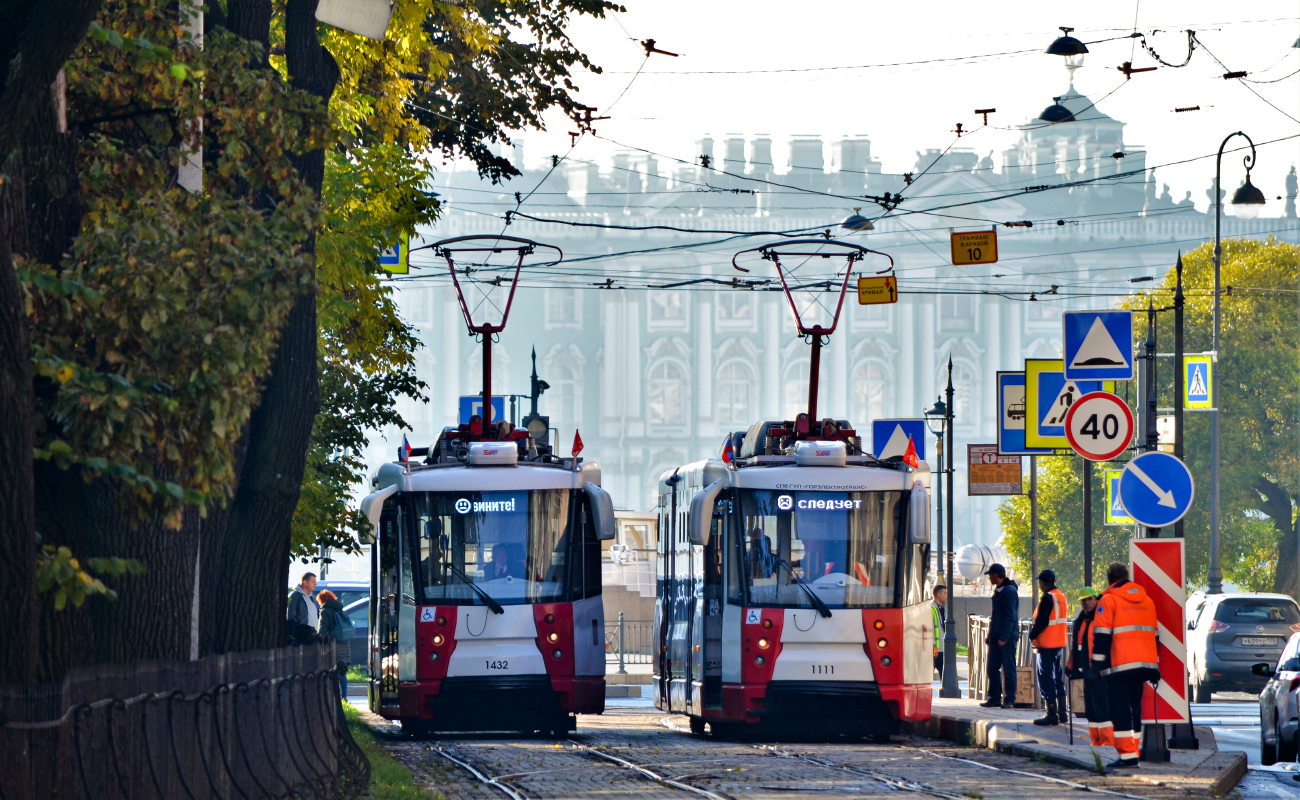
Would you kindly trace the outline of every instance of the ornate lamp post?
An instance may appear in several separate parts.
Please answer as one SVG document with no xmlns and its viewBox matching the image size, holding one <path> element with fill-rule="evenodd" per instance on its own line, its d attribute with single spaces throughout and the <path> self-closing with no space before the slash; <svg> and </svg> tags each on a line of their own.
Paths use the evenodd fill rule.
<svg viewBox="0 0 1300 800">
<path fill-rule="evenodd" d="M 1238 131 L 1231 134 L 1223 140 L 1216 156 L 1214 273 L 1213 302 L 1213 345 L 1215 367 L 1212 371 L 1211 392 L 1213 403 L 1211 410 L 1211 485 L 1210 563 L 1207 577 L 1209 593 L 1222 593 L 1222 571 L 1220 559 L 1220 487 L 1219 470 L 1220 460 L 1219 407 L 1222 402 L 1220 391 L 1221 381 L 1219 363 L 1221 359 L 1221 303 L 1220 298 L 1222 194 L 1221 189 L 1221 162 L 1225 147 L 1233 137 L 1240 136 L 1250 144 L 1251 154 L 1242 159 L 1247 171 L 1245 183 L 1233 194 L 1232 202 L 1236 216 L 1245 220 L 1255 220 L 1265 202 L 1264 194 L 1250 182 L 1250 173 L 1256 161 L 1256 151 L 1252 140 L 1244 132 Z"/>
<path fill-rule="evenodd" d="M 952 361 L 950 356 L 948 363 L 948 377 L 945 391 L 946 403 L 941 399 L 924 414 L 929 428 L 936 436 L 938 441 L 940 485 L 941 490 L 943 477 L 947 479 L 948 505 L 946 509 L 946 524 L 942 527 L 947 536 L 942 556 L 946 556 L 945 572 L 948 601 L 945 607 L 946 616 L 943 655 L 943 672 L 940 698 L 957 698 L 961 697 L 956 666 L 957 635 L 952 609 L 954 601 L 953 584 L 953 470 L 951 462 L 953 458 L 953 414 L 954 392 L 952 381 Z M 940 491 L 939 517 L 944 518 L 944 510 Z M 949 463 L 945 466 L 943 455 L 946 449 Z M 947 437 L 946 448 L 943 441 L 945 432 Z"/>
</svg>

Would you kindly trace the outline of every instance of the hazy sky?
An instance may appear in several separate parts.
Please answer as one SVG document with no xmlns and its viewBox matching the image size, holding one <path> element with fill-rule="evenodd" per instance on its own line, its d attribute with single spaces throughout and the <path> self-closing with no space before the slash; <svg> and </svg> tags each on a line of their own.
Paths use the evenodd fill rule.
<svg viewBox="0 0 1300 800">
<path fill-rule="evenodd" d="M 578 75 L 582 100 L 614 118 L 597 124 L 598 136 L 691 160 L 696 154 L 694 141 L 704 134 L 771 134 L 778 165 L 786 159 L 785 139 L 792 134 L 818 134 L 828 141 L 845 134 L 867 134 L 886 172 L 910 170 L 920 149 L 948 146 L 958 120 L 967 130 L 980 127 L 973 108 L 996 107 L 990 126 L 1012 127 L 1034 117 L 1068 86 L 1063 59 L 1042 53 L 1061 25 L 1071 25 L 1085 42 L 1128 35 L 1135 23 L 1165 60 L 1180 63 L 1187 53 L 1185 29 L 1194 28 L 1208 49 L 1233 70 L 1249 70 L 1251 79 L 1272 80 L 1300 70 L 1300 2 L 1270 0 L 1230 3 L 1195 0 L 1153 0 L 1062 4 L 1008 0 L 998 3 L 950 2 L 808 2 L 627 0 L 627 12 L 610 19 L 574 25 L 573 37 L 607 73 Z M 1145 145 L 1152 166 L 1215 152 L 1225 135 L 1241 128 L 1258 142 L 1300 133 L 1300 107 L 1300 76 L 1253 88 L 1282 111 L 1273 109 L 1239 82 L 1222 80 L 1223 70 L 1204 49 L 1195 51 L 1188 67 L 1138 74 L 1128 81 L 1114 68 L 1131 58 L 1137 67 L 1155 63 L 1129 38 L 1092 45 L 1075 85 L 1107 114 L 1126 123 L 1126 146 Z M 1270 199 L 1263 215 L 1281 215 L 1285 173 L 1300 160 L 1300 138 L 1261 148 L 1255 181 Z M 1189 189 L 1198 207 L 1205 208 L 1215 165 L 1212 159 L 1157 170 L 1157 180 L 1171 185 L 1176 201 Z M 546 133 L 531 132 L 522 137 L 529 165 L 568 150 L 570 123 L 557 116 Z M 963 138 L 961 145 L 996 157 L 1018 134 L 990 127 Z M 1004 53 L 981 59 L 878 68 L 796 72 L 748 72 L 904 62 Z M 572 155 L 606 164 L 618 145 L 587 136 Z M 646 56 L 630 37 L 657 39 L 659 47 L 681 53 L 682 57 Z M 1225 161 L 1225 187 L 1237 186 L 1243 173 L 1239 157 Z M 749 74 L 670 74 L 685 71 L 741 71 Z M 1198 105 L 1201 111 L 1175 114 L 1173 108 Z"/>
</svg>

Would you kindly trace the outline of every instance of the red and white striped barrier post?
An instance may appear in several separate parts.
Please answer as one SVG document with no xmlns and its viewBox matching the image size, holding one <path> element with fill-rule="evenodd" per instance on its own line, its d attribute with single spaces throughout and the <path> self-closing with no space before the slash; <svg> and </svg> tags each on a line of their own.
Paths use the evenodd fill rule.
<svg viewBox="0 0 1300 800">
<path fill-rule="evenodd" d="M 1187 685 L 1186 652 L 1184 539 L 1135 539 L 1130 542 L 1129 554 L 1134 582 L 1142 586 L 1155 605 L 1158 622 L 1158 660 L 1161 679 L 1155 692 L 1148 684 L 1143 695 L 1143 724 L 1191 725 Z M 1165 742 L 1164 729 L 1150 731 L 1159 738 L 1154 747 L 1163 750 Z"/>
</svg>

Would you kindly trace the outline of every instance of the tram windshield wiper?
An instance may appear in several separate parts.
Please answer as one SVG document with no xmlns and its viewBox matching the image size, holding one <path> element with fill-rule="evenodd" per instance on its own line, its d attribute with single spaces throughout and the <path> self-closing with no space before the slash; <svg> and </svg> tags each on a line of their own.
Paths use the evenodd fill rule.
<svg viewBox="0 0 1300 800">
<path fill-rule="evenodd" d="M 802 577 L 795 575 L 791 566 L 787 561 L 773 554 L 774 560 L 781 566 L 785 568 L 788 574 L 809 598 L 815 608 L 821 617 L 828 618 L 832 617 L 832 612 L 811 587 Z"/>
<path fill-rule="evenodd" d="M 448 569 L 456 574 L 465 584 L 469 586 L 483 602 L 493 613 L 500 614 L 504 614 L 504 608 L 483 589 L 474 582 L 457 566 L 449 562 L 443 562 Z"/>
</svg>

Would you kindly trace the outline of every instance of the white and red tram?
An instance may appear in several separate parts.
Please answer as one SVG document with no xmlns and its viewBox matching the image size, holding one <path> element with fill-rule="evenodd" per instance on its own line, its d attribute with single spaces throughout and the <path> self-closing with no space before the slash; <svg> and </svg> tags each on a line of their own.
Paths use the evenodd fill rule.
<svg viewBox="0 0 1300 800">
<path fill-rule="evenodd" d="M 929 469 L 924 462 L 880 461 L 861 451 L 861 441 L 846 421 L 816 417 L 819 350 L 835 328 L 854 264 L 872 250 L 831 240 L 797 240 L 754 249 L 777 267 L 799 330 L 812 344 L 809 409 L 792 421 L 764 421 L 727 437 L 719 457 L 664 472 L 660 482 L 659 590 L 656 609 L 655 703 L 659 709 L 690 715 L 692 730 L 738 734 L 762 726 L 779 733 L 811 729 L 820 734 L 852 734 L 888 738 L 903 722 L 930 718 L 934 634 L 926 589 L 930 541 Z M 796 284 L 780 258 L 848 255 L 839 299 L 828 327 L 806 325 L 790 292 L 806 288 L 825 293 L 827 282 Z"/>
<path fill-rule="evenodd" d="M 526 428 L 492 420 L 491 344 L 505 327 L 524 260 L 546 245 L 509 236 L 471 236 L 445 240 L 429 247 L 446 258 L 470 332 L 481 337 L 483 348 L 483 416 L 473 415 L 466 424 L 444 430 L 431 447 L 404 452 L 401 461 L 382 465 L 360 507 L 373 526 L 368 692 L 370 708 L 417 734 L 439 731 L 508 730 L 560 734 L 574 729 L 576 714 L 604 711 L 605 663 L 600 540 L 614 538 L 616 524 L 611 496 L 602 490 L 599 464 L 576 457 L 558 459 L 547 444 L 545 423 L 535 440 Z M 517 257 L 504 309 L 489 301 L 466 302 L 466 293 L 475 289 L 490 292 L 499 281 L 460 282 L 455 257 L 486 259 L 502 252 Z M 499 321 L 474 320 L 485 308 L 500 313 Z M 424 456 L 422 463 L 411 463 L 410 456 Z"/>
</svg>

